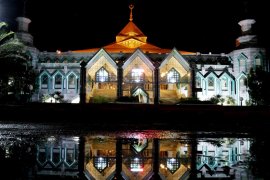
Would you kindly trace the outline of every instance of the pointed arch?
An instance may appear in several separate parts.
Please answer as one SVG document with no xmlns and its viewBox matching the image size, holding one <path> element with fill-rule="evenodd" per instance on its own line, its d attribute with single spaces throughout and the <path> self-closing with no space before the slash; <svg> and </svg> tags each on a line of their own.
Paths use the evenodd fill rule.
<svg viewBox="0 0 270 180">
<path fill-rule="evenodd" d="M 212 72 L 208 72 L 210 73 L 205 74 L 206 84 L 206 89 L 209 91 L 216 91 L 218 76 L 217 77 L 216 73 Z"/>
<path fill-rule="evenodd" d="M 103 55 L 105 58 L 110 64 L 111 65 L 116 69 L 117 69 L 117 66 L 115 62 L 111 56 L 107 53 L 105 49 L 101 48 L 92 58 L 88 63 L 87 62 L 86 69 L 87 69 L 91 68 L 99 59 L 100 61 L 100 59 Z"/>
<path fill-rule="evenodd" d="M 52 75 L 53 83 L 53 89 L 64 89 L 64 82 L 65 76 L 63 72 L 59 70 L 58 70 Z"/>
<path fill-rule="evenodd" d="M 49 89 L 50 85 L 50 81 L 51 77 L 50 73 L 46 70 L 45 70 L 41 72 L 39 76 L 39 81 L 40 89 Z"/>
<path fill-rule="evenodd" d="M 234 95 L 235 89 L 235 80 L 233 76 L 229 73 L 225 71 L 224 72 L 220 74 L 219 78 L 220 82 L 220 88 L 221 92 L 224 91 L 229 91 L 230 93 L 230 95 Z"/>
<path fill-rule="evenodd" d="M 179 83 L 180 81 L 180 74 L 175 68 L 171 68 L 168 72 L 167 77 L 167 82 L 170 83 Z"/>
<path fill-rule="evenodd" d="M 154 71 L 155 67 L 154 66 L 150 60 L 140 49 L 136 49 L 134 53 L 126 60 L 122 67 L 123 68 L 123 72 L 124 82 L 138 83 L 149 82 L 153 82 L 154 76 Z"/>
<path fill-rule="evenodd" d="M 137 96 L 140 103 L 149 103 L 149 95 L 145 90 L 140 87 L 135 87 L 137 88 L 134 88 L 132 92 L 132 96 L 136 97 Z"/>
<path fill-rule="evenodd" d="M 163 67 L 167 64 L 170 59 L 174 57 L 178 62 L 187 72 L 190 71 L 191 68 L 190 68 L 189 64 L 184 58 L 178 51 L 175 47 L 162 62 L 159 68 L 161 69 Z"/>
<path fill-rule="evenodd" d="M 78 89 L 79 81 L 79 75 L 73 71 L 71 71 L 66 75 L 67 83 L 67 89 Z"/>
<path fill-rule="evenodd" d="M 247 70 L 247 62 L 248 58 L 244 53 L 240 53 L 237 58 L 238 62 L 239 72 L 242 73 L 240 72 L 245 72 L 246 74 Z"/>
<path fill-rule="evenodd" d="M 199 72 L 197 72 L 196 75 L 195 79 L 196 83 L 195 81 L 196 87 L 197 88 L 201 88 L 205 87 L 203 81 L 204 83 L 204 76 Z"/>
<path fill-rule="evenodd" d="M 236 86 L 237 100 L 237 104 L 240 105 L 244 102 L 248 101 L 249 99 L 249 97 L 247 89 L 247 76 L 244 72 L 240 73 L 238 77 L 236 79 Z"/>
<path fill-rule="evenodd" d="M 263 57 L 261 53 L 262 52 L 258 52 L 258 53 L 254 55 L 253 62 L 253 66 L 254 70 L 259 67 L 262 67 L 263 65 Z"/>
<path fill-rule="evenodd" d="M 110 81 L 109 77 L 109 73 L 103 66 L 96 72 L 95 76 L 96 80 L 95 78 L 96 82 L 106 82 Z"/>
<path fill-rule="evenodd" d="M 94 80 L 95 78 L 96 72 L 102 67 L 104 67 L 108 72 L 110 77 L 113 78 L 114 78 L 115 82 L 117 79 L 117 65 L 110 55 L 102 48 L 101 48 L 88 63 L 86 66 L 87 71 L 87 75 L 88 73 L 90 79 Z"/>
<path fill-rule="evenodd" d="M 149 68 L 152 70 L 154 70 L 155 67 L 154 66 L 148 57 L 138 48 L 137 48 L 133 54 L 126 60 L 122 67 L 124 68 L 122 69 L 126 69 L 128 65 L 129 65 L 133 62 L 131 61 L 134 61 L 136 57 L 139 57 L 147 66 Z"/>
</svg>

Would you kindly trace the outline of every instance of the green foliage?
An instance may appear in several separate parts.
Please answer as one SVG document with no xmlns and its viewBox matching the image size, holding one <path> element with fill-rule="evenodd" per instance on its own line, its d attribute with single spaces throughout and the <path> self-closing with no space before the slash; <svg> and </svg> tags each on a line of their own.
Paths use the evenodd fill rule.
<svg viewBox="0 0 270 180">
<path fill-rule="evenodd" d="M 213 104 L 217 104 L 221 102 L 221 95 L 214 95 L 214 96 L 210 98 L 210 100 Z"/>
<path fill-rule="evenodd" d="M 210 101 L 214 104 L 218 104 L 223 105 L 225 102 L 227 106 L 228 105 L 235 105 L 236 103 L 235 104 L 235 99 L 233 97 L 229 96 L 228 96 L 225 98 L 224 98 L 220 95 L 214 95 L 211 99 L 210 97 Z"/>
<path fill-rule="evenodd" d="M 252 106 L 253 105 L 269 105 L 270 103 L 270 94 L 269 96 L 270 88 L 270 73 L 265 71 L 264 70 L 260 68 L 256 68 L 256 70 L 251 69 L 250 73 L 248 76 L 248 80 L 247 84 L 249 89 L 248 91 L 250 96 Z"/>
<path fill-rule="evenodd" d="M 63 103 L 64 101 L 64 97 L 61 93 L 60 91 L 57 91 L 49 95 L 51 96 L 51 97 L 55 99 L 56 102 Z"/>
<path fill-rule="evenodd" d="M 214 104 L 212 102 L 208 101 L 202 101 L 197 98 L 194 98 L 191 97 L 187 98 L 181 98 L 179 102 L 178 101 L 177 105 L 186 104 Z"/>
<path fill-rule="evenodd" d="M 226 103 L 229 105 L 235 105 L 236 103 L 234 98 L 230 96 L 227 96 Z"/>
<path fill-rule="evenodd" d="M 36 82 L 35 84 L 37 74 L 35 72 L 32 68 L 31 63 L 31 56 L 27 52 L 25 47 L 17 38 L 14 32 L 10 31 L 6 23 L 0 21 L 0 103 L 14 103 L 27 102 L 30 98 L 36 87 Z"/>
<path fill-rule="evenodd" d="M 101 104 L 105 103 L 109 103 L 110 101 L 110 99 L 106 97 L 102 96 L 97 96 L 93 97 L 92 102 L 94 103 L 98 103 L 100 104 L 103 103 Z"/>
<path fill-rule="evenodd" d="M 257 177 L 259 177 L 265 179 L 270 179 L 270 172 L 268 166 L 270 161 L 269 154 L 270 142 L 268 137 L 264 137 L 258 136 L 257 137 L 256 136 L 251 144 L 250 151 L 251 156 L 249 160 L 249 167 L 254 175 Z"/>
</svg>

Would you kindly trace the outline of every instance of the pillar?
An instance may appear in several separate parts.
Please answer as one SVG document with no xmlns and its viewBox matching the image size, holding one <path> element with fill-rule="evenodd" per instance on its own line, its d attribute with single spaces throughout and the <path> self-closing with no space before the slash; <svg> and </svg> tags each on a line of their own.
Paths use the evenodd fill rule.
<svg viewBox="0 0 270 180">
<path fill-rule="evenodd" d="M 194 136 L 191 141 L 190 149 L 191 153 L 191 157 L 189 158 L 191 158 L 190 169 L 190 178 L 188 179 L 194 180 L 192 179 L 197 179 L 197 164 L 196 166 L 197 158 L 197 140 Z"/>
<path fill-rule="evenodd" d="M 84 170 L 85 169 L 84 165 L 85 161 L 84 163 L 85 157 L 85 139 L 84 137 L 80 137 L 79 140 L 79 150 L 78 165 L 79 175 L 80 179 L 85 179 Z"/>
<path fill-rule="evenodd" d="M 196 93 L 196 65 L 193 61 L 191 64 L 190 80 L 190 88 L 191 92 L 190 94 L 192 98 L 197 98 Z"/>
<path fill-rule="evenodd" d="M 113 178 L 114 180 L 118 179 L 116 180 L 124 180 L 124 179 L 121 174 L 122 170 L 122 139 L 117 139 L 116 144 L 116 165 L 115 174 Z"/>
<path fill-rule="evenodd" d="M 118 66 L 117 71 L 117 99 L 118 99 L 123 96 L 123 86 L 122 88 L 123 84 L 123 70 L 122 66 L 123 64 L 124 63 L 120 62 L 116 65 Z"/>
<path fill-rule="evenodd" d="M 86 102 L 86 70 L 85 65 L 86 67 L 86 63 L 85 61 L 81 61 L 80 66 L 80 104 L 85 104 Z"/>
<path fill-rule="evenodd" d="M 153 140 L 153 148 L 152 152 L 153 162 L 153 174 L 150 178 L 149 180 L 161 180 L 160 176 L 159 175 L 159 163 L 160 165 L 159 161 L 160 163 L 159 154 L 160 148 L 159 139 L 155 138 Z"/>
<path fill-rule="evenodd" d="M 157 62 L 155 63 L 154 76 L 154 104 L 157 105 L 159 104 L 159 93 L 160 95 L 159 90 L 159 65 L 161 65 Z"/>
</svg>

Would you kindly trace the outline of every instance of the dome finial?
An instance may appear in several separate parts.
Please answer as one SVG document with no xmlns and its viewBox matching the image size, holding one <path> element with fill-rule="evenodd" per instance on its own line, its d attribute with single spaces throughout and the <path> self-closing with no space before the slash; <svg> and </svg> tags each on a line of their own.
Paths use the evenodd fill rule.
<svg viewBox="0 0 270 180">
<path fill-rule="evenodd" d="M 133 16 L 132 11 L 134 7 L 134 5 L 132 4 L 129 5 L 130 12 L 130 16 L 129 20 L 132 21 L 133 21 Z"/>
</svg>

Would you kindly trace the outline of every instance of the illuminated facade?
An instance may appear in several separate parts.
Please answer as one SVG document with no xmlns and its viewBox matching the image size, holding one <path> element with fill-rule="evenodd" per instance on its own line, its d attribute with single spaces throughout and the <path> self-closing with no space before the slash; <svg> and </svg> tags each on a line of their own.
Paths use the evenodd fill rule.
<svg viewBox="0 0 270 180">
<path fill-rule="evenodd" d="M 261 66 L 268 70 L 268 65 L 265 60 L 265 50 L 261 48 L 256 47 L 257 41 L 256 36 L 252 34 L 252 26 L 256 21 L 252 19 L 247 19 L 239 22 L 243 34 L 236 41 L 236 49 L 227 54 L 205 54 L 182 51 L 175 49 L 162 49 L 147 42 L 147 36 L 137 27 L 133 21 L 132 12 L 133 6 L 130 6 L 131 11 L 129 21 L 116 37 L 116 41 L 101 48 L 96 48 L 63 52 L 58 51 L 54 52 L 41 52 L 33 47 L 33 38 L 28 32 L 28 26 L 30 20 L 22 17 L 18 18 L 19 26 L 18 36 L 28 47 L 33 59 L 33 65 L 39 73 L 38 81 L 39 89 L 34 95 L 32 99 L 35 101 L 52 102 L 56 100 L 49 96 L 55 92 L 61 92 L 66 102 L 80 102 L 80 97 L 84 97 L 83 101 L 87 103 L 104 102 L 114 102 L 124 97 L 134 97 L 138 103 L 148 103 L 175 104 L 182 98 L 194 97 L 197 96 L 201 100 L 208 100 L 214 96 L 219 95 L 224 99 L 224 104 L 228 104 L 234 102 L 238 105 L 244 105 L 249 101 L 249 97 L 246 84 L 248 74 L 251 68 L 255 68 Z"/>
</svg>

